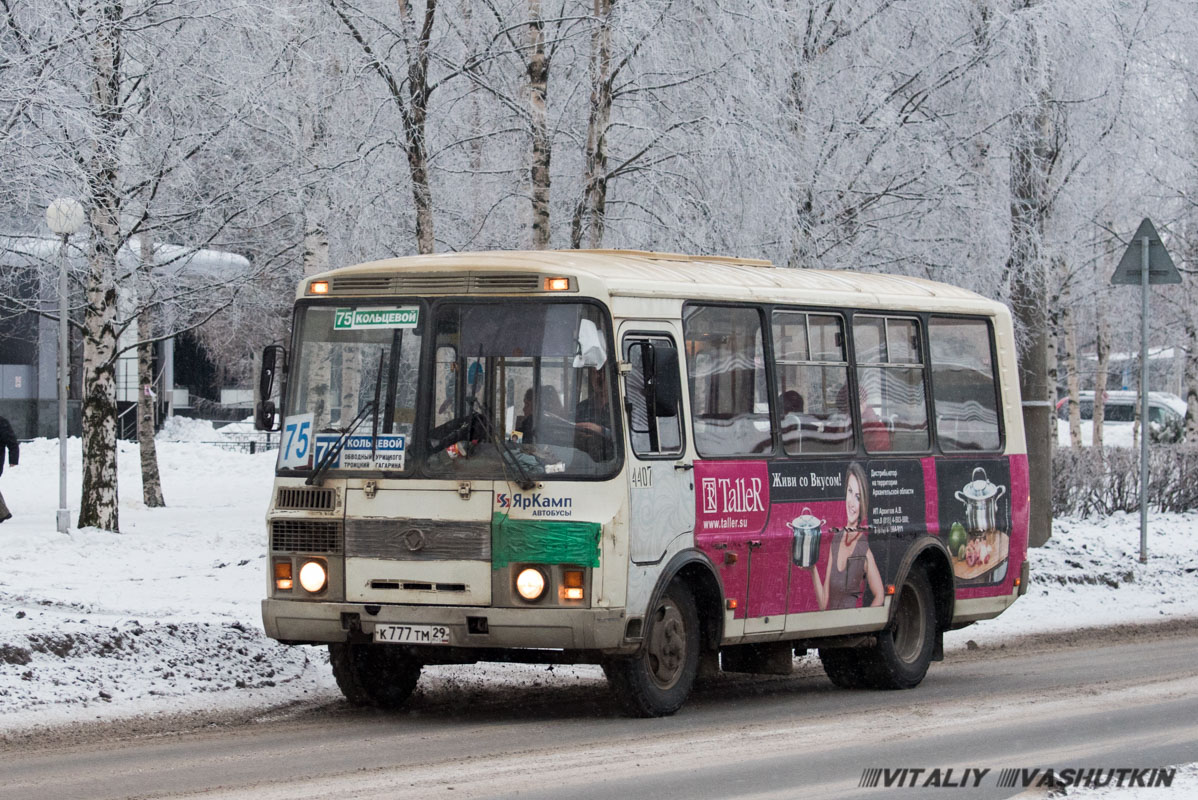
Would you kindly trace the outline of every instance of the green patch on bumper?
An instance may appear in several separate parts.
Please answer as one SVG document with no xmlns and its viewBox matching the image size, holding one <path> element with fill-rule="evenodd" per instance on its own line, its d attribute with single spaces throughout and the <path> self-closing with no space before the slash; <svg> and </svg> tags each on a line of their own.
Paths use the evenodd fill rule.
<svg viewBox="0 0 1198 800">
<path fill-rule="evenodd" d="M 493 569 L 499 569 L 513 562 L 527 562 L 545 564 L 574 564 L 594 568 L 599 567 L 599 546 L 602 525 L 592 522 L 579 522 L 524 520 L 512 519 L 503 513 L 493 513 L 491 526 Z"/>
</svg>

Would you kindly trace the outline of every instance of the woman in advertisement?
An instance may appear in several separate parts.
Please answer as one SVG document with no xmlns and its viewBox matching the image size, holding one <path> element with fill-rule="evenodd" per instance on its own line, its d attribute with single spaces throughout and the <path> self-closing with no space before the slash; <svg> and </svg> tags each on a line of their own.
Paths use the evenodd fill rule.
<svg viewBox="0 0 1198 800">
<path fill-rule="evenodd" d="M 845 503 L 846 523 L 840 536 L 834 538 L 822 581 L 816 564 L 810 568 L 820 610 L 855 608 L 861 606 L 866 584 L 872 596 L 871 606 L 882 606 L 884 595 L 883 584 L 879 570 L 866 538 L 868 498 L 868 485 L 863 467 L 858 462 L 851 462 L 847 470 L 845 482 L 846 490 Z"/>
</svg>

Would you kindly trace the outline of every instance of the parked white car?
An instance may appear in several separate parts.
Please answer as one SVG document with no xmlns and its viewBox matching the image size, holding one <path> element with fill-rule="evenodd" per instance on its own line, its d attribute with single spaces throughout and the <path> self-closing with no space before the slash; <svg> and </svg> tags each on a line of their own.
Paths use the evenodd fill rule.
<svg viewBox="0 0 1198 800">
<path fill-rule="evenodd" d="M 1140 400 L 1139 392 L 1127 390 L 1117 390 L 1105 392 L 1103 444 L 1117 446 L 1131 446 L 1133 442 L 1132 434 Z M 1149 419 L 1154 440 L 1166 442 L 1180 441 L 1184 435 L 1184 423 L 1186 411 L 1186 402 L 1176 395 L 1166 392 L 1149 392 Z M 1079 407 L 1082 424 L 1082 436 L 1083 446 L 1092 444 L 1094 401 L 1094 391 L 1081 391 L 1079 395 Z M 1068 401 L 1067 396 L 1057 402 L 1058 430 L 1058 443 L 1062 446 L 1069 446 Z"/>
</svg>

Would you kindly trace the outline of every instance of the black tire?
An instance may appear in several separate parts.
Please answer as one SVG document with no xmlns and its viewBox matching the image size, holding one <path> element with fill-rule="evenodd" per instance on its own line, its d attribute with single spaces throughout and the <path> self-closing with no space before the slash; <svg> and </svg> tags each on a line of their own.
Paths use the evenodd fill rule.
<svg viewBox="0 0 1198 800">
<path fill-rule="evenodd" d="M 633 656 L 610 660 L 602 666 L 617 699 L 629 714 L 640 717 L 659 717 L 673 714 L 684 704 L 694 684 L 698 671 L 701 640 L 698 614 L 692 594 L 685 585 L 676 581 L 668 586 L 655 605 L 646 622 L 644 643 L 640 652 Z"/>
<path fill-rule="evenodd" d="M 819 655 L 824 671 L 833 684 L 842 689 L 859 689 L 868 686 L 866 658 L 869 651 L 857 648 L 820 648 Z"/>
<path fill-rule="evenodd" d="M 820 650 L 820 657 L 827 675 L 836 686 L 848 689 L 866 688 L 888 690 L 911 689 L 921 684 L 931 663 L 936 635 L 936 624 L 933 595 L 926 575 L 921 567 L 913 567 L 895 600 L 895 608 L 888 626 L 877 634 L 877 643 L 871 648 L 840 648 Z"/>
<path fill-rule="evenodd" d="M 922 568 L 917 566 L 911 569 L 896 599 L 896 606 L 886 629 L 879 634 L 877 644 L 872 653 L 869 685 L 878 689 L 894 690 L 915 688 L 923 681 L 931 662 L 936 636 L 936 622 L 933 596 L 930 584 Z"/>
<path fill-rule="evenodd" d="M 405 703 L 414 691 L 421 673 L 422 665 L 396 646 L 385 644 L 362 644 L 337 643 L 329 645 L 330 661 L 335 679 L 342 693 L 351 704 L 386 709 L 397 709 Z"/>
</svg>

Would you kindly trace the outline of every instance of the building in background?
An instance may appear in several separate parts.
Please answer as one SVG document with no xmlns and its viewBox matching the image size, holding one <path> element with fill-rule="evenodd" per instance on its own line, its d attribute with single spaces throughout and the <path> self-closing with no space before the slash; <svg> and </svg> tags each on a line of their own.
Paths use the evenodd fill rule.
<svg viewBox="0 0 1198 800">
<path fill-rule="evenodd" d="M 60 243 L 57 238 L 40 236 L 0 236 L 0 272 L 4 273 L 4 297 L 0 310 L 0 414 L 9 419 L 19 438 L 57 437 L 57 268 Z M 223 395 L 232 398 L 238 390 L 222 389 L 203 377 L 205 356 L 193 336 L 187 337 L 180 350 L 185 357 L 181 365 L 176 358 L 176 340 L 171 338 L 155 344 L 154 391 L 162 417 L 189 408 L 199 402 L 192 395 L 193 388 L 214 406 L 219 406 Z M 197 285 L 243 275 L 251 268 L 248 259 L 236 254 L 208 249 L 195 250 L 172 245 L 156 245 L 153 281 L 171 286 Z M 132 324 L 121 335 L 120 346 L 130 348 L 120 355 L 116 369 L 119 435 L 130 436 L 135 429 L 135 406 L 141 388 L 137 379 L 136 324 Z M 124 279 L 118 278 L 118 317 L 126 319 L 138 305 L 132 279 L 140 262 L 139 244 L 132 240 L 117 255 Z M 79 331 L 71 326 L 68 429 L 71 436 L 80 435 L 82 342 Z M 81 268 L 86 257 L 84 236 L 68 252 L 74 268 Z M 77 285 L 72 286 L 71 308 L 79 308 L 83 301 Z"/>
</svg>

